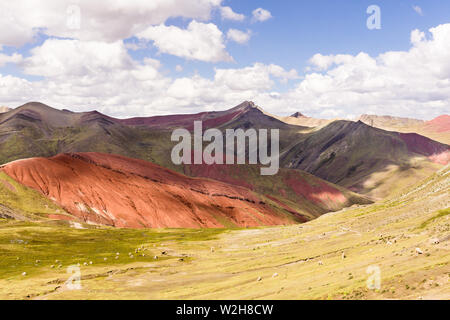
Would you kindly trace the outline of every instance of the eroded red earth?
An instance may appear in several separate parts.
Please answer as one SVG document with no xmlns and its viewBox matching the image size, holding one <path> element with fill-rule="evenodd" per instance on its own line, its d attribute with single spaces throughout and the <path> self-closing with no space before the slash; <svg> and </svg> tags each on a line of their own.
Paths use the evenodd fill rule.
<svg viewBox="0 0 450 320">
<path fill-rule="evenodd" d="M 242 227 L 291 224 L 300 220 L 281 208 L 266 204 L 263 198 L 246 188 L 203 178 L 190 178 L 145 161 L 114 155 L 95 153 L 62 154 L 51 158 L 34 158 L 16 161 L 5 165 L 1 170 L 20 183 L 36 190 L 57 203 L 70 213 L 82 221 L 119 227 L 136 228 L 188 228 L 237 226 Z"/>
<path fill-rule="evenodd" d="M 401 138 L 405 143 L 409 151 L 428 157 L 433 162 L 445 165 L 450 162 L 450 149 L 447 145 L 439 143 L 428 138 L 414 133 L 398 133 Z"/>
<path fill-rule="evenodd" d="M 426 123 L 426 128 L 432 131 L 437 132 L 449 132 L 450 130 L 450 115 L 442 115 Z"/>
</svg>

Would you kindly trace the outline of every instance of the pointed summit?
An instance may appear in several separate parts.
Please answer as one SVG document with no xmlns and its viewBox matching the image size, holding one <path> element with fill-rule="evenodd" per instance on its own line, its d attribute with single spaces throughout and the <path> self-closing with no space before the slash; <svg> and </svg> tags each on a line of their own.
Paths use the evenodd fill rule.
<svg viewBox="0 0 450 320">
<path fill-rule="evenodd" d="M 300 112 L 297 112 L 293 114 L 289 117 L 298 118 L 306 118 L 308 117 L 304 115 Z"/>
<path fill-rule="evenodd" d="M 236 110 L 243 111 L 247 111 L 256 109 L 261 111 L 263 110 L 252 101 L 244 101 L 244 102 L 229 110 L 238 111 Z"/>
</svg>

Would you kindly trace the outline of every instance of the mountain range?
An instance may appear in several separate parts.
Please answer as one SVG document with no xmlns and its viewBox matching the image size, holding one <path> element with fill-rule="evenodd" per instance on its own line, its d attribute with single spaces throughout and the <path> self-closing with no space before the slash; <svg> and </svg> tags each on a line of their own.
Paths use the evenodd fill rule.
<svg viewBox="0 0 450 320">
<path fill-rule="evenodd" d="M 442 115 L 429 121 L 406 118 L 386 116 L 368 115 L 361 115 L 359 120 L 371 126 L 385 130 L 406 133 L 416 133 L 446 144 L 450 144 L 450 115 Z"/>
<path fill-rule="evenodd" d="M 449 116 L 443 116 L 428 122 L 416 120 L 387 117 L 363 116 L 357 121 L 312 119 L 298 113 L 288 117 L 273 116 L 251 102 L 247 101 L 229 110 L 194 114 L 117 119 L 95 111 L 82 113 L 55 109 L 40 103 L 32 102 L 0 114 L 0 161 L 2 173 L 54 202 L 61 209 L 58 218 L 71 219 L 120 227 L 204 227 L 274 225 L 308 221 L 330 211 L 334 211 L 356 204 L 366 204 L 392 195 L 430 175 L 449 162 L 450 148 L 444 137 L 450 133 Z M 170 152 L 175 143 L 169 139 L 174 128 L 193 130 L 193 121 L 203 121 L 203 128 L 234 129 L 280 129 L 280 163 L 282 168 L 276 176 L 261 177 L 257 165 L 191 165 L 175 166 L 170 159 Z M 439 133 L 441 143 L 429 138 Z"/>
</svg>

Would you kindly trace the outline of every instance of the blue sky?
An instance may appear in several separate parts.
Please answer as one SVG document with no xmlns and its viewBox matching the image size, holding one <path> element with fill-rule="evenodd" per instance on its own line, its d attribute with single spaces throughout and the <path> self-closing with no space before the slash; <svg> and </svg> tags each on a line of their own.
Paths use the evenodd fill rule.
<svg viewBox="0 0 450 320">
<path fill-rule="evenodd" d="M 364 111 L 424 118 L 448 112 L 450 97 L 446 87 L 439 92 L 429 90 L 416 94 L 418 83 L 400 83 L 406 81 L 405 67 L 396 69 L 395 59 L 403 60 L 395 52 L 411 53 L 403 58 L 409 63 L 421 65 L 420 54 L 412 52 L 411 32 L 425 32 L 417 46 L 432 60 L 436 56 L 434 68 L 439 69 L 445 58 L 445 52 L 434 52 L 441 47 L 437 42 L 438 34 L 430 34 L 429 29 L 450 24 L 450 2 L 434 0 L 367 1 L 363 0 L 340 1 L 330 0 L 303 1 L 295 0 L 273 1 L 202 0 L 204 5 L 181 3 L 171 8 L 162 0 L 154 0 L 161 4 L 155 8 L 140 7 L 131 1 L 123 1 L 118 8 L 105 8 L 103 13 L 83 0 L 76 0 L 66 4 L 76 3 L 81 13 L 81 29 L 72 32 L 65 30 L 56 13 L 65 11 L 66 7 L 55 1 L 42 2 L 24 14 L 12 4 L 2 4 L 4 12 L 9 11 L 15 20 L 16 27 L 3 23 L 0 33 L 0 75 L 3 80 L 0 90 L 6 93 L 0 103 L 13 106 L 29 99 L 38 99 L 62 108 L 67 107 L 67 101 L 74 101 L 73 109 L 83 110 L 94 107 L 117 116 L 143 115 L 201 111 L 230 107 L 244 98 L 252 99 L 270 111 L 285 114 L 299 109 L 317 117 L 353 117 Z M 381 11 L 381 30 L 369 30 L 365 24 L 369 16 L 366 11 L 370 5 L 378 5 Z M 250 40 L 239 43 L 226 36 L 230 29 L 249 32 Z M 246 15 L 242 22 L 225 18 L 221 13 L 222 7 L 229 7 L 236 14 Z M 270 12 L 271 18 L 256 22 L 252 14 L 257 7 Z M 111 96 L 115 89 L 102 87 L 106 79 L 116 83 L 118 92 L 129 90 L 121 96 Z M 310 61 L 317 53 L 327 58 L 330 64 L 319 66 Z M 446 75 L 429 74 L 430 80 L 440 85 L 448 79 Z M 370 82 L 369 87 L 354 90 L 355 84 L 348 81 L 353 78 L 363 82 Z M 24 89 L 11 94 L 7 82 L 23 85 Z M 210 33 L 215 42 L 208 43 L 208 39 L 198 39 L 203 30 Z M 398 94 L 387 89 L 394 84 L 407 89 Z M 42 22 L 33 12 L 53 18 L 55 22 Z M 440 41 L 446 41 L 447 27 L 439 31 Z M 398 106 L 394 109 L 384 107 L 383 98 Z M 321 98 L 341 85 L 340 91 L 326 99 Z M 143 74 L 124 80 L 127 73 L 135 75 L 143 71 L 148 79 L 143 80 Z M 173 27 L 173 40 L 166 38 L 167 27 Z M 247 74 L 249 78 L 243 84 L 243 89 L 235 86 Z M 421 104 L 430 108 L 417 112 L 413 109 Z M 129 48 L 131 43 L 140 43 L 141 48 L 137 50 Z M 198 32 L 190 30 L 192 22 L 198 22 Z M 391 53 L 387 61 L 380 61 L 378 56 Z M 105 50 L 106 61 L 98 57 L 99 50 Z M 95 21 L 99 30 L 87 25 L 86 21 Z M 80 85 L 80 79 L 92 84 L 87 93 L 86 84 Z M 282 69 L 283 73 L 271 71 L 273 64 Z M 345 62 L 334 56 L 339 54 L 346 55 Z M 201 46 L 205 52 L 191 53 Z M 372 82 L 375 73 L 384 75 Z M 199 42 L 190 47 L 189 38 Z M 372 63 L 377 64 L 379 71 L 373 69 Z M 221 91 L 226 99 L 219 99 Z M 124 88 L 123 83 L 129 83 L 130 87 Z M 186 46 L 181 52 L 178 47 Z"/>
<path fill-rule="evenodd" d="M 356 54 L 362 51 L 374 56 L 386 51 L 399 50 L 407 50 L 410 46 L 409 35 L 413 29 L 425 30 L 450 21 L 450 3 L 438 0 L 425 0 L 411 1 L 407 0 L 389 1 L 357 0 L 343 1 L 317 0 L 313 1 L 299 0 L 285 0 L 239 1 L 227 0 L 222 4 L 232 7 L 235 12 L 245 14 L 247 18 L 244 22 L 223 20 L 218 12 L 214 13 L 212 21 L 223 31 L 233 28 L 245 30 L 250 29 L 253 35 L 246 45 L 231 43 L 226 47 L 235 60 L 235 63 L 220 63 L 214 64 L 197 61 L 191 61 L 165 54 L 158 57 L 172 71 L 178 63 L 184 67 L 184 74 L 188 75 L 196 71 L 205 76 L 211 77 L 214 73 L 213 68 L 243 67 L 257 61 L 266 64 L 274 63 L 282 66 L 286 69 L 304 70 L 308 65 L 308 61 L 315 53 L 330 54 Z M 372 4 L 376 4 L 380 7 L 382 15 L 382 30 L 369 30 L 366 26 L 368 15 L 365 10 Z M 273 17 L 263 23 L 255 23 L 251 21 L 251 13 L 258 6 L 270 11 Z M 151 47 L 137 53 L 130 51 L 135 58 L 157 54 L 158 49 Z M 190 19 L 168 19 L 168 24 L 186 27 Z M 422 16 L 415 11 L 412 6 L 420 6 L 423 12 Z"/>
</svg>

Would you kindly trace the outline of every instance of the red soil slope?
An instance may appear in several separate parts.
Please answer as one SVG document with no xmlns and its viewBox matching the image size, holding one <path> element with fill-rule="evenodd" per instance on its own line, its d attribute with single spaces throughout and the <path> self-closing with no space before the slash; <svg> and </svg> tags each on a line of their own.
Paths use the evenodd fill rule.
<svg viewBox="0 0 450 320">
<path fill-rule="evenodd" d="M 202 121 L 203 129 L 214 128 L 229 122 L 246 112 L 253 105 L 249 102 L 244 102 L 244 103 L 232 109 L 224 111 L 214 112 L 205 112 L 194 114 L 186 114 L 162 116 L 146 117 L 123 119 L 115 119 L 115 122 L 125 125 L 131 125 L 135 126 L 137 125 L 150 127 L 158 129 L 167 129 L 177 127 L 183 127 L 189 130 L 193 130 L 193 125 L 194 121 Z"/>
<path fill-rule="evenodd" d="M 423 136 L 419 135 L 415 133 L 398 133 L 401 139 L 405 142 L 408 149 L 411 152 L 426 156 L 433 162 L 445 165 L 450 162 L 450 147 L 447 145 L 438 143 L 435 141 Z"/>
<path fill-rule="evenodd" d="M 63 154 L 50 158 L 34 158 L 16 161 L 3 166 L 1 170 L 20 183 L 37 190 L 60 205 L 67 211 L 83 221 L 119 227 L 138 228 L 148 227 L 153 228 L 171 227 L 176 228 L 223 227 L 233 225 L 242 227 L 253 226 L 291 224 L 302 219 L 296 219 L 284 209 L 266 204 L 265 199 L 245 188 L 202 178 L 190 178 L 145 161 L 127 158 L 120 156 L 95 153 L 79 153 L 77 154 Z"/>
<path fill-rule="evenodd" d="M 224 113 L 226 112 L 206 112 L 192 115 L 174 115 L 162 116 L 148 117 L 124 119 L 115 119 L 115 121 L 125 125 L 142 125 L 157 128 L 162 128 L 183 127 L 189 130 L 193 130 L 193 125 L 194 121 L 202 121 L 204 130 L 205 129 L 216 127 L 228 122 L 236 117 L 241 113 L 237 112 Z"/>
<path fill-rule="evenodd" d="M 438 132 L 450 132 L 450 115 L 442 115 L 426 123 L 426 129 L 431 131 Z"/>
<path fill-rule="evenodd" d="M 277 203 L 282 207 L 290 211 L 294 210 L 291 206 L 287 206 L 289 202 L 297 207 L 296 212 L 307 212 L 312 215 L 317 216 L 332 211 L 336 211 L 355 204 L 366 204 L 371 202 L 364 197 L 353 193 L 345 189 L 332 184 L 310 174 L 300 170 L 286 169 L 280 168 L 279 172 L 273 176 L 261 176 L 258 165 L 204 165 L 184 165 L 184 172 L 189 176 L 209 178 L 249 189 L 264 195 Z M 277 198 L 282 201 L 274 200 Z"/>
</svg>

